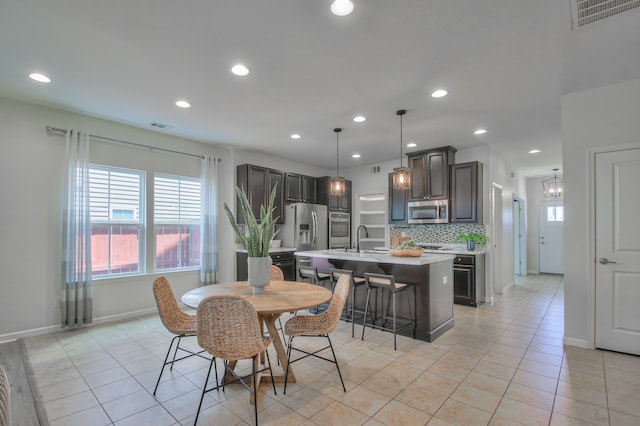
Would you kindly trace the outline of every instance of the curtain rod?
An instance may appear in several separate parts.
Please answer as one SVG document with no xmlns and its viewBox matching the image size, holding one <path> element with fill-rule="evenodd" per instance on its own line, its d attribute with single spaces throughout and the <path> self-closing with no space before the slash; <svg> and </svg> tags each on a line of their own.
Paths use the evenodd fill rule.
<svg viewBox="0 0 640 426">
<path fill-rule="evenodd" d="M 100 139 L 105 141 L 122 144 L 133 146 L 140 148 L 161 151 L 176 154 L 189 156 L 199 158 L 203 160 L 204 156 L 173 150 L 146 145 L 137 143 L 110 138 L 97 135 L 90 134 L 89 136 L 96 139 Z M 48 125 L 45 130 L 49 133 L 58 133 L 67 134 L 67 130 L 65 129 L 55 127 Z M 217 158 L 217 162 L 221 162 L 221 158 Z"/>
</svg>

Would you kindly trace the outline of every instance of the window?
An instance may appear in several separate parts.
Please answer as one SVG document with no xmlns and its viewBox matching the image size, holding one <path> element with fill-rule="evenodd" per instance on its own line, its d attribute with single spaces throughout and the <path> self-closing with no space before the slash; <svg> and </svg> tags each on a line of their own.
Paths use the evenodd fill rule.
<svg viewBox="0 0 640 426">
<path fill-rule="evenodd" d="M 134 170 L 92 165 L 89 170 L 90 188 L 91 252 L 92 277 L 120 275 L 143 272 L 141 260 L 144 237 L 143 205 L 144 183 L 144 172 Z"/>
<path fill-rule="evenodd" d="M 556 221 L 562 221 L 564 220 L 563 213 L 563 206 L 548 206 L 547 209 L 547 221 L 551 222 Z"/>
<path fill-rule="evenodd" d="M 180 269 L 200 266 L 200 208 L 201 184 L 199 179 L 170 175 L 156 174 L 154 180 L 154 218 L 155 240 L 155 270 L 161 270 Z"/>
</svg>

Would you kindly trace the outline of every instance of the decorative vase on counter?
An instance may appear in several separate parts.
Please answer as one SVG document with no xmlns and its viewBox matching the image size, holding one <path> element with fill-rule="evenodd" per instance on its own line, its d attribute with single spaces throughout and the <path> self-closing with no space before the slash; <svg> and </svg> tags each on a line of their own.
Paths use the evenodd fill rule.
<svg viewBox="0 0 640 426">
<path fill-rule="evenodd" d="M 467 242 L 467 248 L 470 252 L 471 251 L 475 250 L 475 241 L 470 240 L 468 241 Z"/>
<path fill-rule="evenodd" d="M 247 257 L 248 271 L 248 282 L 253 288 L 253 294 L 256 295 L 265 293 L 265 288 L 270 282 L 270 269 L 272 262 L 272 258 L 268 256 L 266 257 Z"/>
</svg>

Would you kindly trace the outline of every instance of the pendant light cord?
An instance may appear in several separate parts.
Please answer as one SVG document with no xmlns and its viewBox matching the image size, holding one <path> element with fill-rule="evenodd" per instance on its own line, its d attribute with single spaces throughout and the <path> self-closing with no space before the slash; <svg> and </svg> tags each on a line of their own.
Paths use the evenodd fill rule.
<svg viewBox="0 0 640 426">
<path fill-rule="evenodd" d="M 402 139 L 403 133 L 403 115 L 406 114 L 406 110 L 399 110 L 395 113 L 400 116 L 401 121 L 400 126 L 400 158 L 401 162 L 400 167 L 401 169 L 403 166 L 403 143 Z"/>
<path fill-rule="evenodd" d="M 334 132 L 336 133 L 336 158 L 337 170 L 336 177 L 340 177 L 339 170 L 339 133 L 343 130 L 340 128 L 334 128 Z"/>
</svg>

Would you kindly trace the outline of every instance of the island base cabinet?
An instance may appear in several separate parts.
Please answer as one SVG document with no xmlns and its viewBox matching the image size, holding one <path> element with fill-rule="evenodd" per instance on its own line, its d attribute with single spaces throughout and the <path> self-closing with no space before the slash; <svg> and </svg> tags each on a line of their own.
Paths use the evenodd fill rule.
<svg viewBox="0 0 640 426">
<path fill-rule="evenodd" d="M 354 276 L 363 277 L 365 272 L 392 275 L 398 283 L 405 283 L 415 287 L 415 294 L 413 288 L 397 294 L 396 306 L 398 318 L 404 320 L 410 318 L 405 297 L 409 296 L 412 309 L 416 323 L 416 339 L 431 342 L 456 325 L 453 316 L 453 260 L 419 266 L 320 258 L 311 258 L 311 264 L 321 272 L 328 273 L 330 268 L 344 269 L 354 271 Z M 355 306 L 356 310 L 364 310 L 366 299 L 366 286 L 362 285 L 357 288 L 356 293 Z M 372 310 L 377 311 L 379 317 L 387 308 L 387 298 L 392 296 L 385 290 L 384 298 L 378 297 L 377 306 L 372 306 Z M 405 336 L 414 337 L 410 326 L 398 328 L 397 333 Z M 389 316 L 391 316 L 391 303 L 389 303 Z M 351 298 L 346 304 L 351 307 Z M 372 296 L 372 305 L 376 299 Z M 357 323 L 362 325 L 362 318 Z"/>
</svg>

